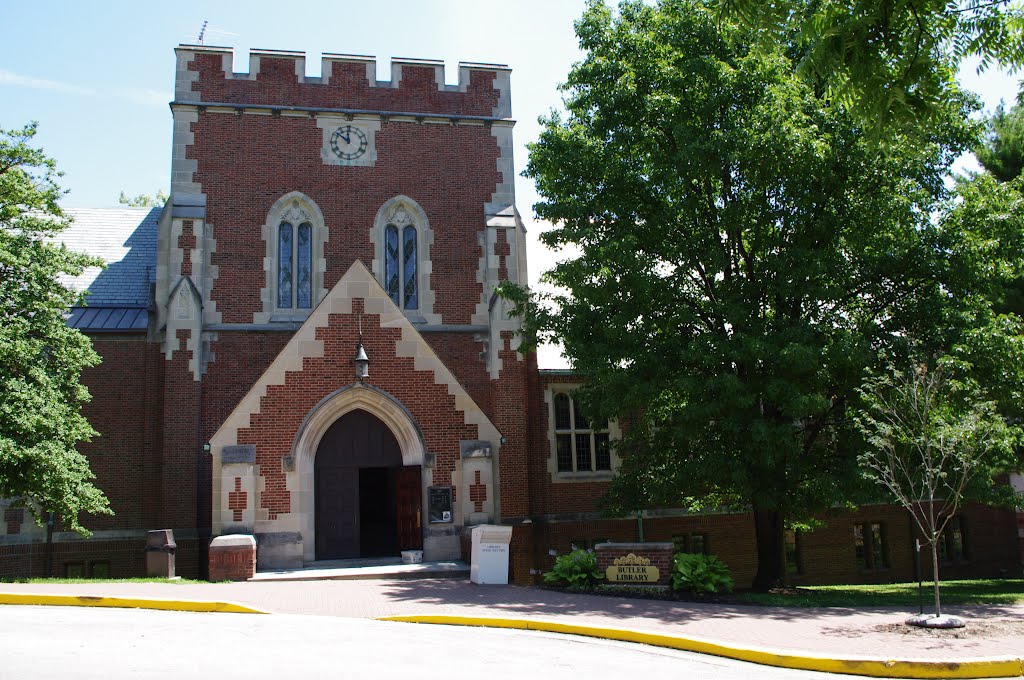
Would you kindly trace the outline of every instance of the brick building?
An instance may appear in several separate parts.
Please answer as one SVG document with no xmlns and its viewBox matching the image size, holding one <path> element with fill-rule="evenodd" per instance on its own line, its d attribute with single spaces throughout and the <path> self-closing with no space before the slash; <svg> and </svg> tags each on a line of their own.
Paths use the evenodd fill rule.
<svg viewBox="0 0 1024 680">
<path fill-rule="evenodd" d="M 177 50 L 171 196 L 164 209 L 82 210 L 65 241 L 107 258 L 108 270 L 87 273 L 78 283 L 90 289 L 89 307 L 73 310 L 68 322 L 91 335 L 104 363 L 85 374 L 94 398 L 84 411 L 102 436 L 83 447 L 117 515 L 85 522 L 96 534 L 87 542 L 57 531 L 54 572 L 125 576 L 143 572 L 145 529 L 172 528 L 178 541 L 178 572 L 202 576 L 210 537 L 233 532 L 256 535 L 259 569 L 291 568 L 319 560 L 396 555 L 400 550 L 423 549 L 426 561 L 459 558 L 468 527 L 488 522 L 513 525 L 512 576 L 521 583 L 551 563 L 550 551 L 607 539 L 637 540 L 637 518 L 602 519 L 594 508 L 617 467 L 617 423 L 590 424 L 578 413 L 571 395 L 579 380 L 567 371 L 538 371 L 534 355 L 517 352 L 516 323 L 493 290 L 501 281 L 526 282 L 525 232 L 514 202 L 510 71 L 494 64 L 460 64 L 458 84 L 446 85 L 440 61 L 394 60 L 391 81 L 378 81 L 373 59 L 325 54 L 320 78 L 307 77 L 302 53 L 253 50 L 248 73 L 233 73 L 230 49 L 181 45 Z M 791 538 L 791 570 L 806 582 L 910 579 L 914 574 L 911 521 L 901 510 L 879 506 L 828 517 L 826 528 Z M 729 564 L 741 586 L 753 577 L 755 553 L 752 519 L 745 513 L 695 515 L 667 510 L 647 513 L 642 526 L 647 540 L 673 540 L 684 550 L 715 552 Z M 1020 574 L 1016 518 L 1011 511 L 971 507 L 949 533 L 946 574 Z M 0 512 L 0 575 L 41 572 L 46 548 L 19 510 Z M 366 378 L 357 377 L 356 356 L 369 360 Z"/>
</svg>

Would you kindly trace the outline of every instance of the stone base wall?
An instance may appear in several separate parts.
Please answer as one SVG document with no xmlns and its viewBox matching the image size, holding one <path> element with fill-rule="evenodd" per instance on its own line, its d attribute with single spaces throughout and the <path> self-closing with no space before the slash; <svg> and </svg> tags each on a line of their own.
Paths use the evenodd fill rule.
<svg viewBox="0 0 1024 680">
<path fill-rule="evenodd" d="M 210 582 L 227 581 L 244 581 L 254 577 L 256 569 L 256 542 L 254 536 L 242 535 L 229 535 L 215 538 L 211 542 L 209 550 L 209 578 Z"/>
</svg>

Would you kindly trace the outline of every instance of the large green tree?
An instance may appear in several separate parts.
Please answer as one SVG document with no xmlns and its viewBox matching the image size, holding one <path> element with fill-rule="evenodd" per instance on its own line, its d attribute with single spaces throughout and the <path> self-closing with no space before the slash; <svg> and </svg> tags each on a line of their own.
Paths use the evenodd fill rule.
<svg viewBox="0 0 1024 680">
<path fill-rule="evenodd" d="M 977 256 L 985 225 L 932 220 L 948 198 L 943 179 L 952 160 L 976 138 L 965 99 L 957 94 L 937 103 L 928 124 L 892 134 L 883 147 L 869 142 L 861 119 L 799 74 L 799 44 L 760 40 L 757 30 L 721 21 L 715 2 L 664 0 L 655 7 L 627 1 L 615 12 L 595 2 L 576 25 L 585 59 L 574 67 L 565 86 L 567 114 L 548 117 L 526 170 L 543 198 L 535 212 L 555 226 L 540 237 L 551 247 L 574 246 L 580 256 L 561 262 L 545 277 L 568 292 L 540 300 L 512 290 L 533 332 L 561 341 L 575 369 L 587 378 L 582 397 L 595 415 L 630 415 L 630 433 L 622 444 L 623 466 L 612 485 L 611 506 L 624 511 L 661 504 L 750 508 L 755 518 L 758 564 L 754 587 L 769 588 L 784 575 L 784 525 L 850 498 L 858 486 L 857 439 L 850 416 L 866 367 L 902 347 L 907 336 L 949 347 L 959 337 L 937 337 L 936 328 L 964 329 L 986 319 L 984 296 L 973 293 L 989 263 Z"/>
<path fill-rule="evenodd" d="M 1022 91 L 1018 103 L 1007 110 L 1002 103 L 988 120 L 988 130 L 983 142 L 975 150 L 976 156 L 986 171 L 999 181 L 1006 182 L 1019 177 L 1024 169 L 1024 91 Z"/>
<path fill-rule="evenodd" d="M 81 302 L 81 296 L 61 283 L 59 276 L 80 274 L 85 267 L 103 264 L 97 259 L 69 250 L 54 240 L 70 221 L 56 202 L 64 194 L 57 182 L 59 175 L 54 161 L 30 144 L 37 128 L 32 124 L 20 130 L 0 131 L 0 496 L 35 512 L 55 512 L 69 528 L 88 534 L 79 521 L 79 513 L 110 513 L 106 498 L 90 481 L 93 477 L 87 460 L 75 447 L 96 434 L 79 410 L 90 395 L 80 380 L 81 370 L 99 362 L 88 338 L 64 322 L 68 308 Z"/>
<path fill-rule="evenodd" d="M 758 30 L 757 39 L 768 42 L 787 41 L 793 45 L 797 69 L 802 77 L 830 98 L 852 109 L 876 138 L 939 112 L 944 102 L 958 91 L 957 74 L 966 57 L 976 57 L 982 69 L 997 65 L 1014 69 L 1024 64 L 1024 11 L 1019 0 L 776 0 L 770 3 L 757 0 L 718 0 L 721 15 L 740 20 Z"/>
</svg>

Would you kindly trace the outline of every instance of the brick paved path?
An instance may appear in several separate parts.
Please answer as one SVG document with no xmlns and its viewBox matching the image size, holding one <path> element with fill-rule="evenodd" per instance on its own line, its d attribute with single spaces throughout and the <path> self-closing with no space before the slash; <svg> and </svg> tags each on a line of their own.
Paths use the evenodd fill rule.
<svg viewBox="0 0 1024 680">
<path fill-rule="evenodd" d="M 988 638 L 937 638 L 875 631 L 876 626 L 901 622 L 911 613 L 907 609 L 881 608 L 869 610 L 833 609 L 790 609 L 766 607 L 680 603 L 570 594 L 513 586 L 479 586 L 460 579 L 378 580 L 194 584 L 124 583 L 70 584 L 0 584 L 0 592 L 44 593 L 196 600 L 215 600 L 236 602 L 273 612 L 368 618 L 399 615 L 446 615 L 527 618 L 602 627 L 623 628 L 709 640 L 727 644 L 834 656 L 892 659 L 963 660 L 1024 654 L 1024 640 L 1019 635 Z M 970 619 L 982 618 L 1024 621 L 1024 605 L 950 608 L 949 612 Z"/>
</svg>

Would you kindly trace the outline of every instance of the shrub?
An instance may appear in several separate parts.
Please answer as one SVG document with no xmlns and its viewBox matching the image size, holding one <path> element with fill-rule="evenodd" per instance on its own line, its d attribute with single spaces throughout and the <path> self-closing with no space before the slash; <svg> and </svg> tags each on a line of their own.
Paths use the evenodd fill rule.
<svg viewBox="0 0 1024 680">
<path fill-rule="evenodd" d="M 727 566 L 715 556 L 696 553 L 677 553 L 674 557 L 672 576 L 672 585 L 675 590 L 686 590 L 696 593 L 711 593 L 732 592 L 734 583 Z"/>
<path fill-rule="evenodd" d="M 592 551 L 581 549 L 573 549 L 570 553 L 557 556 L 552 570 L 543 574 L 545 583 L 563 584 L 573 588 L 591 588 L 603 577 L 597 568 L 597 557 Z"/>
</svg>

